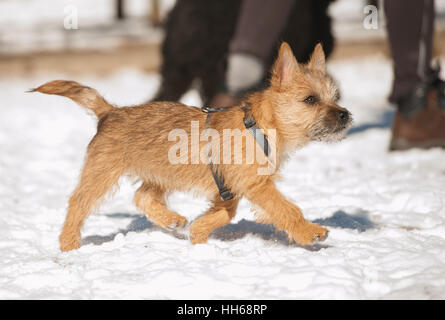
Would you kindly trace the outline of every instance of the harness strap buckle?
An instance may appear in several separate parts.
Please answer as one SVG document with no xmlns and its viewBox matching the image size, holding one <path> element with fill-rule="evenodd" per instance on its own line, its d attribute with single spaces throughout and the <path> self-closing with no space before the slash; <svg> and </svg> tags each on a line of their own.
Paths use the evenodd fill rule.
<svg viewBox="0 0 445 320">
<path fill-rule="evenodd" d="M 222 200 L 225 201 L 232 200 L 235 196 L 234 194 L 229 191 L 225 186 L 224 188 L 219 190 L 219 193 Z"/>
<path fill-rule="evenodd" d="M 256 123 L 256 122 L 254 118 L 252 117 L 254 116 L 250 116 L 248 119 L 244 118 L 243 121 L 246 128 L 249 129 L 257 124 Z"/>
<path fill-rule="evenodd" d="M 229 189 L 225 186 L 225 182 L 223 176 L 218 173 L 214 166 L 212 162 L 210 162 L 209 165 L 211 172 L 218 189 L 220 196 L 223 201 L 227 201 L 232 199 L 236 196 L 235 195 L 229 191 Z"/>
</svg>

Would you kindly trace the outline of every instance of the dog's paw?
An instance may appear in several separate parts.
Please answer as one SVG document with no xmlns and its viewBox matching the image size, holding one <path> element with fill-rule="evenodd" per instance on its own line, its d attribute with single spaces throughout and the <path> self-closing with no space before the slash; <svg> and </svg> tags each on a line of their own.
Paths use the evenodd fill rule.
<svg viewBox="0 0 445 320">
<path fill-rule="evenodd" d="M 175 212 L 169 210 L 165 210 L 160 215 L 149 217 L 151 218 L 150 220 L 158 226 L 165 229 L 170 230 L 181 229 L 187 226 L 188 222 L 186 218 L 180 215 Z"/>
<path fill-rule="evenodd" d="M 190 228 L 190 240 L 192 244 L 195 244 L 206 243 L 208 238 L 209 234 L 208 230 L 205 229 L 203 230 L 201 225 L 195 222 Z"/>
<path fill-rule="evenodd" d="M 192 244 L 199 244 L 206 243 L 208 239 L 208 234 L 206 233 L 199 233 L 191 229 L 190 232 L 190 240 Z"/>
<path fill-rule="evenodd" d="M 78 249 L 80 248 L 81 244 L 80 237 L 66 236 L 63 234 L 59 237 L 60 249 L 60 250 L 64 252 L 73 250 Z"/>
<path fill-rule="evenodd" d="M 191 234 L 190 236 L 190 240 L 192 244 L 202 244 L 207 242 L 208 237 L 204 236 L 194 235 Z"/>
<path fill-rule="evenodd" d="M 167 227 L 169 228 L 176 229 L 180 229 L 184 228 L 188 225 L 188 221 L 187 219 L 183 217 L 178 215 L 178 217 L 176 217 L 175 221 L 174 221 Z"/>
<path fill-rule="evenodd" d="M 305 245 L 310 244 L 316 241 L 324 241 L 327 237 L 329 232 L 328 229 L 323 227 L 316 223 L 311 223 L 309 222 L 302 227 L 298 229 L 290 235 L 291 240 L 293 240 L 301 245 Z"/>
</svg>

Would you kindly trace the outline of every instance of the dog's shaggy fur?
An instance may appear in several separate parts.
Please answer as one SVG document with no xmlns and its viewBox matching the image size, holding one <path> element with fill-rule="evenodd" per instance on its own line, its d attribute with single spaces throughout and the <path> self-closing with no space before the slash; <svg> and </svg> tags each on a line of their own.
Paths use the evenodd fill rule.
<svg viewBox="0 0 445 320">
<path fill-rule="evenodd" d="M 95 90 L 72 81 L 58 80 L 46 83 L 32 91 L 69 97 L 82 106 L 93 111 L 98 119 L 97 133 L 88 146 L 85 162 L 80 180 L 69 201 L 67 217 L 60 237 L 60 246 L 63 251 L 79 248 L 81 241 L 81 228 L 85 219 L 123 174 L 136 177 L 143 182 L 134 197 L 135 204 L 152 222 L 163 227 L 184 226 L 187 222 L 185 218 L 167 208 L 164 195 L 175 190 L 196 192 L 209 198 L 214 203 L 208 211 L 193 222 L 190 229 L 192 243 L 204 243 L 214 229 L 226 225 L 234 217 L 240 197 L 245 197 L 262 211 L 258 221 L 274 224 L 278 229 L 287 231 L 290 239 L 302 244 L 308 244 L 327 235 L 327 229 L 305 220 L 299 208 L 290 202 L 279 192 L 274 183 L 277 173 L 289 152 L 314 140 L 341 139 L 351 121 L 347 110 L 337 105 L 337 88 L 325 71 L 325 58 L 321 45 L 317 46 L 308 64 L 298 64 L 289 46 L 284 43 L 273 69 L 269 88 L 251 95 L 248 99 L 250 110 L 258 125 L 268 136 L 270 128 L 276 131 L 276 139 L 273 146 L 276 155 L 274 173 L 269 175 L 258 175 L 259 162 L 236 164 L 232 163 L 217 165 L 226 182 L 226 186 L 236 195 L 232 200 L 222 201 L 208 165 L 204 163 L 192 164 L 190 152 L 185 155 L 188 164 L 172 164 L 168 155 L 175 143 L 168 138 L 171 130 L 180 129 L 187 133 L 189 149 L 191 145 L 191 121 L 198 121 L 200 133 L 206 128 L 206 116 L 199 108 L 191 107 L 175 102 L 155 102 L 138 106 L 116 108 L 105 101 Z M 244 112 L 237 108 L 232 108 L 226 112 L 213 114 L 207 125 L 220 133 L 227 129 L 245 129 L 243 121 Z M 245 137 L 255 144 L 252 134 Z M 200 149 L 206 144 L 200 141 Z M 243 158 L 246 151 L 243 145 Z"/>
<path fill-rule="evenodd" d="M 178 0 L 169 15 L 166 26 L 166 35 L 162 47 L 162 55 L 163 61 L 161 70 L 162 82 L 159 90 L 154 99 L 156 101 L 177 101 L 190 87 L 194 80 L 199 80 L 203 104 L 207 105 L 223 85 L 226 67 L 229 43 L 234 33 L 241 1 L 237 0 L 212 1 L 204 0 Z M 287 24 L 286 28 L 277 40 L 277 48 L 281 41 L 288 42 L 293 49 L 297 60 L 301 62 L 307 62 L 316 43 L 322 43 L 327 58 L 333 50 L 334 41 L 331 30 L 331 19 L 327 13 L 327 9 L 332 0 L 296 0 Z M 272 51 L 264 70 L 269 70 L 276 58 L 277 49 Z M 266 72 L 262 83 L 266 84 L 267 73 Z"/>
</svg>

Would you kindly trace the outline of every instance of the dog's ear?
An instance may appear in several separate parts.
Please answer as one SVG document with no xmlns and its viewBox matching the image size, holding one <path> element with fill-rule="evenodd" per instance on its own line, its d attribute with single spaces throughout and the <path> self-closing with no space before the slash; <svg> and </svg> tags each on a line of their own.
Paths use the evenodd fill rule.
<svg viewBox="0 0 445 320">
<path fill-rule="evenodd" d="M 325 56 L 324 51 L 321 44 L 319 42 L 315 47 L 310 60 L 308 64 L 309 68 L 311 69 L 320 71 L 324 73 L 326 72 L 325 61 Z"/>
<path fill-rule="evenodd" d="M 272 74 L 271 83 L 278 86 L 286 86 L 292 83 L 294 79 L 296 71 L 298 71 L 299 67 L 297 62 L 289 45 L 285 42 L 283 42 L 280 48 L 278 56 L 272 69 Z"/>
</svg>

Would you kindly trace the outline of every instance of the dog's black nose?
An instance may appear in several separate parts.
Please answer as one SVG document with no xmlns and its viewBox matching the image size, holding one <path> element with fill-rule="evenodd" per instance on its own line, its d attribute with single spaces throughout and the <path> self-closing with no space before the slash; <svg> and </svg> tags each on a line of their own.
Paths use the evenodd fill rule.
<svg viewBox="0 0 445 320">
<path fill-rule="evenodd" d="M 350 112 L 346 111 L 340 110 L 342 111 L 338 111 L 337 115 L 338 119 L 341 123 L 346 123 L 349 119 L 349 113 Z"/>
</svg>

